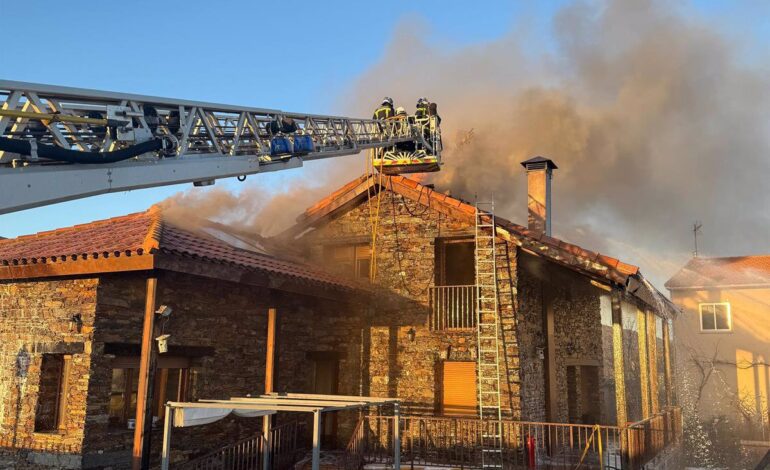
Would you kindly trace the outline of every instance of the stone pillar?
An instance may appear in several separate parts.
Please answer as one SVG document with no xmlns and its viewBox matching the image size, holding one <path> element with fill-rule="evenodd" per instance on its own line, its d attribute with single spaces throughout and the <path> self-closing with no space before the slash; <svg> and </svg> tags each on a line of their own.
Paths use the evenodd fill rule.
<svg viewBox="0 0 770 470">
<path fill-rule="evenodd" d="M 670 329 L 669 320 L 664 318 L 663 321 L 663 328 L 662 332 L 663 340 L 664 370 L 664 381 L 666 401 L 666 406 L 672 406 L 674 403 L 673 386 L 671 362 L 670 333 Z"/>
<path fill-rule="evenodd" d="M 549 422 L 558 422 L 558 395 L 556 373 L 556 352 L 555 329 L 555 317 L 551 295 L 547 290 L 547 285 L 541 283 L 544 330 L 546 339 L 545 358 L 544 364 L 545 368 L 546 404 L 546 417 Z"/>
<path fill-rule="evenodd" d="M 657 315 L 652 311 L 647 311 L 647 327 L 648 349 L 650 387 L 650 411 L 653 415 L 660 412 L 658 374 L 657 351 Z"/>
<path fill-rule="evenodd" d="M 646 313 L 637 307 L 637 333 L 639 353 L 641 401 L 642 415 L 642 419 L 647 419 L 650 415 L 650 377 L 648 363 L 648 339 L 646 323 Z"/>
<path fill-rule="evenodd" d="M 613 338 L 613 368 L 614 374 L 616 407 L 617 425 L 621 428 L 620 443 L 623 466 L 624 469 L 630 458 L 629 451 L 629 436 L 626 430 L 624 429 L 627 423 L 627 415 L 624 368 L 622 312 L 620 293 L 617 289 L 613 289 L 611 293 L 612 326 Z"/>
</svg>

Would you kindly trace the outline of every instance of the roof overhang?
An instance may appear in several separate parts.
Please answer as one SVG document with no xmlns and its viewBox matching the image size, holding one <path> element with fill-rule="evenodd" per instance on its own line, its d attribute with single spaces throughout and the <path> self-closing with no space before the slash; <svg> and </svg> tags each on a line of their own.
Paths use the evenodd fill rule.
<svg viewBox="0 0 770 470">
<path fill-rule="evenodd" d="M 127 272 L 151 270 L 155 267 L 155 257 L 151 255 L 136 255 L 130 256 L 91 258 L 31 263 L 27 264 L 11 264 L 0 267 L 0 280 L 18 280 L 70 276 L 76 276 L 122 272 Z"/>
<path fill-rule="evenodd" d="M 188 258 L 172 254 L 161 253 L 114 257 L 85 258 L 12 265 L 0 266 L 0 280 L 17 281 L 61 277 L 84 276 L 158 270 L 187 274 L 302 295 L 337 300 L 356 291 L 350 288 L 339 287 L 318 282 L 305 281 L 291 277 L 224 263 L 218 263 L 205 260 Z"/>
</svg>

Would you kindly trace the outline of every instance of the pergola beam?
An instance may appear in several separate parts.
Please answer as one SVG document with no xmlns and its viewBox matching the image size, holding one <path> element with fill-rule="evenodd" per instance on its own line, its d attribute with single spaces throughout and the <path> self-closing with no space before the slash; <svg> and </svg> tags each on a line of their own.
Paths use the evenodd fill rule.
<svg viewBox="0 0 770 470">
<path fill-rule="evenodd" d="M 373 406 L 393 405 L 395 418 L 393 442 L 394 446 L 394 468 L 400 469 L 400 399 L 389 398 L 299 394 L 268 394 L 261 397 L 235 397 L 228 400 L 204 400 L 189 403 L 183 402 L 167 402 L 166 407 L 166 418 L 164 424 L 164 434 L 161 466 L 162 470 L 168 470 L 170 457 L 170 449 L 171 429 L 174 424 L 173 410 L 186 408 L 247 410 L 268 412 L 287 411 L 313 413 L 313 435 L 312 470 L 320 470 L 320 457 L 322 422 L 322 413 L 327 412 L 368 407 Z"/>
</svg>

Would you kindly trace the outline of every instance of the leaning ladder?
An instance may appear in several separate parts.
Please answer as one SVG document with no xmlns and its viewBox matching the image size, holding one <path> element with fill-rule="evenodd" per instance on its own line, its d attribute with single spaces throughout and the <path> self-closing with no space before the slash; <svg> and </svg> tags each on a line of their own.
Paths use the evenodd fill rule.
<svg viewBox="0 0 770 470">
<path fill-rule="evenodd" d="M 494 203 L 477 202 L 475 220 L 475 268 L 476 288 L 477 354 L 478 401 L 481 424 L 481 452 L 483 469 L 503 468 L 502 447 L 501 395 L 500 386 L 498 301 L 497 271 L 496 258 Z"/>
</svg>

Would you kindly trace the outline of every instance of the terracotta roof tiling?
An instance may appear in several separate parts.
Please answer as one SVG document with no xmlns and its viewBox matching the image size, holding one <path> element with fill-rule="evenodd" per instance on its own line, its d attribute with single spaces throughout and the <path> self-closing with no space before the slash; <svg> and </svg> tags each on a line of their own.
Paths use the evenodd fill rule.
<svg viewBox="0 0 770 470">
<path fill-rule="evenodd" d="M 142 254 L 147 251 L 145 243 L 148 232 L 148 213 L 136 213 L 124 216 L 39 233 L 15 238 L 0 240 L 0 265 L 13 265 L 34 263 L 86 257 L 104 257 L 137 254 Z M 118 232 L 115 227 L 121 228 Z"/>
<path fill-rule="evenodd" d="M 670 289 L 697 288 L 735 287 L 746 286 L 770 286 L 770 255 L 755 255 L 753 256 L 729 257 L 697 257 L 692 259 L 670 279 L 666 282 L 665 286 Z"/>
<path fill-rule="evenodd" d="M 239 266 L 243 268 L 346 289 L 358 287 L 351 282 L 328 273 L 319 268 L 290 260 L 285 260 L 265 253 L 234 246 L 206 232 L 188 230 L 166 220 L 158 207 L 154 206 L 147 211 L 10 239 L 0 240 L 0 267 L 77 260 L 163 253 L 167 253 L 212 262 Z M 223 226 L 217 226 L 219 230 L 224 230 Z"/>
<path fill-rule="evenodd" d="M 618 283 L 625 283 L 629 276 L 636 275 L 639 271 L 639 267 L 619 261 L 615 258 L 591 251 L 562 240 L 533 232 L 526 228 L 496 215 L 495 220 L 498 226 L 516 236 L 525 248 L 542 253 L 543 255 L 574 268 L 583 270 Z M 475 206 L 461 200 L 436 191 L 414 180 L 399 175 L 384 177 L 382 185 L 386 188 L 422 203 L 444 208 L 453 215 L 466 219 L 475 220 Z M 311 207 L 298 217 L 298 224 L 287 232 L 295 235 L 302 232 L 303 228 L 311 226 L 318 220 L 322 219 L 344 205 L 368 193 L 371 188 L 379 185 L 379 177 L 368 177 L 364 175 L 348 183 Z"/>
</svg>

